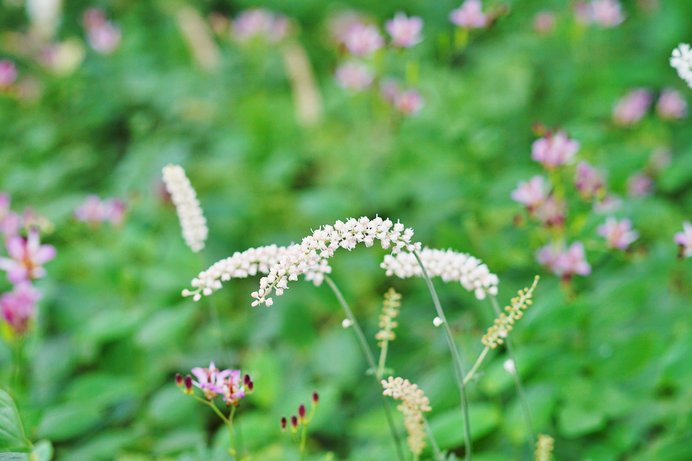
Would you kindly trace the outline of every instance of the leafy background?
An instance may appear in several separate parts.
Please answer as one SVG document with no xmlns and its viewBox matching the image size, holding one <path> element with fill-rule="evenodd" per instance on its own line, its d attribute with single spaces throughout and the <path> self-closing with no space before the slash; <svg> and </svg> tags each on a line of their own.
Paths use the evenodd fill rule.
<svg viewBox="0 0 692 461">
<path fill-rule="evenodd" d="M 241 407 L 242 444 L 259 460 L 296 460 L 295 444 L 280 434 L 278 421 L 318 389 L 322 398 L 309 446 L 316 459 L 384 460 L 393 457 L 384 421 L 351 332 L 340 327 L 342 315 L 329 289 L 299 282 L 271 308 L 249 308 L 256 280 L 237 281 L 198 304 L 179 295 L 199 270 L 235 251 L 270 243 L 289 244 L 320 225 L 351 216 L 389 216 L 415 228 L 417 239 L 429 246 L 467 251 L 484 260 L 501 278 L 500 299 L 507 300 L 542 270 L 534 261 L 538 230 L 513 223 L 521 208 L 508 198 L 517 181 L 540 172 L 529 156 L 534 121 L 565 128 L 583 144 L 579 156 L 607 169 L 610 189 L 624 196 L 628 176 L 644 167 L 655 147 L 670 147 L 673 163 L 660 174 L 652 197 L 625 200 L 623 210 L 642 234 L 632 253 L 617 255 L 586 247 L 594 274 L 576 281 L 575 296 L 567 296 L 556 278 L 544 273 L 535 303 L 513 333 L 536 430 L 554 435 L 557 460 L 687 460 L 692 459 L 691 262 L 677 259 L 672 237 L 692 210 L 692 132 L 689 121 L 664 122 L 651 114 L 633 128 L 618 128 L 609 120 L 613 104 L 632 87 L 676 87 L 690 101 L 690 92 L 666 62 L 673 47 L 692 38 L 692 4 L 686 0 L 667 0 L 649 13 L 635 1 L 623 2 L 628 18 L 618 29 L 588 29 L 575 24 L 567 1 L 506 1 L 510 12 L 491 29 L 474 35 L 465 51 L 452 55 L 440 45 L 452 32 L 446 16 L 457 2 L 203 1 L 195 5 L 203 15 L 215 11 L 230 16 L 249 6 L 267 6 L 294 17 L 316 73 L 326 112 L 321 123 L 307 128 L 296 122 L 291 91 L 278 50 L 267 46 L 249 52 L 221 39 L 221 68 L 211 74 L 196 67 L 174 18 L 185 2 L 120 0 L 100 3 L 124 32 L 121 47 L 109 58 L 88 51 L 83 64 L 69 76 L 57 77 L 18 57 L 20 72 L 35 75 L 43 89 L 40 99 L 30 102 L 0 97 L 0 190 L 11 193 L 16 208 L 30 206 L 53 221 L 55 232 L 44 237 L 59 250 L 40 286 L 44 294 L 36 327 L 28 346 L 27 392 L 16 401 L 29 440 L 50 439 L 58 459 L 223 459 L 225 435 L 210 413 L 177 391 L 172 375 L 215 360 L 221 366 L 243 368 L 254 376 L 257 390 Z M 444 339 L 432 325 L 433 309 L 421 280 L 388 280 L 378 267 L 383 251 L 360 249 L 334 259 L 334 275 L 372 339 L 383 293 L 392 285 L 404 294 L 401 323 L 389 362 L 396 373 L 418 382 L 432 400 L 431 424 L 443 447 L 461 453 L 463 442 L 455 387 Z M 425 42 L 414 51 L 426 106 L 417 116 L 393 122 L 392 113 L 339 89 L 331 78 L 338 56 L 326 39 L 326 17 L 343 8 L 357 8 L 381 22 L 400 9 L 425 18 Z M 501 351 L 493 354 L 479 380 L 469 388 L 476 460 L 529 459 L 518 401 Z M 175 213 L 161 193 L 160 168 L 170 162 L 184 164 L 208 216 L 211 239 L 200 258 L 183 244 Z M 492 310 L 455 285 L 437 286 L 467 363 L 482 349 L 479 339 L 493 318 Z M 124 226 L 93 229 L 73 220 L 72 211 L 90 193 L 126 198 L 128 210 Z M 83 37 L 80 16 L 91 2 L 66 2 L 59 37 Z M 7 1 L 0 5 L 0 37 L 27 27 L 24 10 Z M 532 31 L 533 14 L 544 7 L 556 11 L 556 31 L 543 38 Z M 11 348 L 0 343 L 0 386 L 9 383 Z M 586 215 L 584 229 L 592 234 L 603 216 Z"/>
</svg>

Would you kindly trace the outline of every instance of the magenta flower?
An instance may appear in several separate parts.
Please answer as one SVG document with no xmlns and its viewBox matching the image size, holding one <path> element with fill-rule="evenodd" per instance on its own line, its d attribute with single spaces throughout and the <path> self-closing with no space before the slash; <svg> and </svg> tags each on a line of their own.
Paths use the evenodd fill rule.
<svg viewBox="0 0 692 461">
<path fill-rule="evenodd" d="M 485 28 L 489 23 L 487 15 L 482 12 L 482 2 L 479 0 L 465 0 L 460 7 L 450 12 L 449 19 L 456 26 L 469 29 L 480 28 Z"/>
<path fill-rule="evenodd" d="M 42 265 L 56 257 L 56 252 L 54 247 L 50 245 L 41 245 L 38 231 L 35 229 L 30 229 L 27 239 L 21 236 L 15 236 L 8 239 L 6 243 L 8 254 L 11 258 L 0 258 L 0 269 L 6 270 L 9 282 L 15 284 L 25 281 L 40 278 L 44 276 L 46 272 Z"/>
<path fill-rule="evenodd" d="M 528 181 L 520 181 L 516 189 L 511 192 L 511 197 L 514 201 L 524 205 L 531 214 L 546 200 L 548 189 L 545 179 L 541 176 L 535 176 Z"/>
<path fill-rule="evenodd" d="M 648 174 L 641 172 L 632 175 L 628 178 L 627 185 L 628 195 L 631 197 L 644 197 L 650 195 L 653 189 L 653 180 Z"/>
<path fill-rule="evenodd" d="M 579 149 L 580 145 L 576 140 L 570 139 L 564 131 L 559 131 L 556 133 L 548 133 L 545 137 L 537 139 L 532 146 L 532 159 L 540 163 L 547 169 L 551 169 L 567 163 L 571 161 Z"/>
<path fill-rule="evenodd" d="M 605 182 L 602 174 L 586 162 L 580 162 L 577 166 L 574 179 L 576 188 L 584 198 L 588 200 L 598 196 L 604 192 Z"/>
<path fill-rule="evenodd" d="M 414 46 L 422 41 L 421 33 L 423 25 L 422 19 L 418 17 L 407 17 L 404 13 L 398 12 L 391 20 L 387 21 L 385 28 L 392 39 L 392 45 L 396 47 L 407 48 Z"/>
<path fill-rule="evenodd" d="M 192 382 L 195 386 L 202 390 L 206 398 L 210 400 L 216 397 L 217 395 L 222 394 L 226 391 L 226 380 L 232 375 L 233 371 L 228 369 L 222 371 L 217 368 L 213 362 L 211 362 L 209 368 L 196 367 L 191 370 L 192 374 L 198 379 Z"/>
<path fill-rule="evenodd" d="M 673 89 L 666 89 L 662 91 L 660 96 L 656 105 L 656 111 L 661 118 L 669 120 L 683 119 L 687 114 L 687 103 L 680 93 Z"/>
<path fill-rule="evenodd" d="M 22 334 L 27 331 L 30 322 L 33 318 L 35 314 L 35 305 L 40 298 L 40 294 L 29 282 L 22 282 L 15 285 L 13 291 L 5 294 L 0 297 L 0 308 L 3 317 L 15 334 Z"/>
<path fill-rule="evenodd" d="M 288 34 L 289 26 L 288 19 L 281 15 L 275 14 L 265 9 L 259 8 L 255 8 L 240 13 L 232 23 L 232 34 L 235 39 L 242 43 L 249 42 L 256 39 L 265 40 L 271 43 L 277 43 L 283 40 Z"/>
<path fill-rule="evenodd" d="M 87 40 L 92 49 L 102 54 L 111 54 L 116 50 L 120 43 L 121 39 L 121 33 L 120 29 L 107 20 L 103 10 L 96 8 L 90 8 L 83 14 L 83 24 L 87 31 Z"/>
<path fill-rule="evenodd" d="M 545 35 L 550 33 L 554 28 L 556 22 L 556 18 L 554 13 L 550 11 L 540 11 L 534 16 L 533 21 L 533 28 L 535 32 L 541 35 Z"/>
<path fill-rule="evenodd" d="M 692 257 L 692 224 L 687 221 L 683 223 L 683 231 L 676 234 L 674 238 L 675 243 L 679 246 L 680 257 Z"/>
<path fill-rule="evenodd" d="M 374 80 L 374 76 L 368 67 L 362 63 L 354 62 L 348 62 L 336 68 L 335 77 L 338 84 L 345 89 L 358 92 L 366 89 L 371 85 Z"/>
<path fill-rule="evenodd" d="M 568 248 L 564 250 L 564 246 L 551 243 L 539 249 L 536 255 L 538 262 L 565 280 L 569 280 L 574 274 L 585 276 L 591 274 L 591 268 L 585 258 L 583 243 L 575 242 Z"/>
<path fill-rule="evenodd" d="M 344 44 L 349 52 L 356 56 L 366 56 L 370 55 L 384 46 L 384 40 L 375 26 L 357 23 L 350 27 L 343 38 Z"/>
<path fill-rule="evenodd" d="M 645 116 L 652 101 L 652 95 L 647 89 L 639 88 L 631 91 L 618 101 L 614 107 L 613 112 L 613 119 L 616 124 L 623 126 L 629 126 L 635 124 Z"/>
<path fill-rule="evenodd" d="M 411 89 L 397 92 L 394 98 L 394 106 L 401 114 L 408 115 L 413 115 L 420 111 L 424 104 L 423 99 L 418 91 Z"/>
<path fill-rule="evenodd" d="M 17 79 L 18 74 L 16 66 L 12 61 L 5 59 L 0 59 L 0 90 L 10 87 Z"/>
<path fill-rule="evenodd" d="M 619 221 L 615 218 L 609 217 L 603 225 L 599 226 L 597 233 L 605 238 L 609 248 L 624 250 L 639 237 L 639 233 L 632 229 L 632 225 L 630 219 L 623 219 Z"/>
<path fill-rule="evenodd" d="M 548 227 L 558 227 L 563 226 L 567 212 L 566 203 L 562 200 L 557 199 L 553 196 L 549 196 L 539 205 L 536 211 L 536 215 L 543 224 Z"/>
<path fill-rule="evenodd" d="M 223 401 L 229 406 L 237 406 L 240 400 L 245 397 L 245 391 L 241 377 L 241 370 L 230 370 L 230 373 L 224 384 Z"/>
</svg>

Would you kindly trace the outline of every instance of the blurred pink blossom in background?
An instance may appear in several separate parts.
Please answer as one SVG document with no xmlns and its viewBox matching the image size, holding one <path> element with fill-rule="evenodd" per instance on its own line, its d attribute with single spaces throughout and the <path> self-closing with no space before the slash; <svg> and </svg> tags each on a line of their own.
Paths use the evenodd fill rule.
<svg viewBox="0 0 692 461">
<path fill-rule="evenodd" d="M 393 46 L 404 48 L 409 48 L 423 41 L 421 35 L 423 24 L 422 18 L 416 17 L 408 17 L 403 13 L 399 12 L 390 20 L 386 22 L 385 29 L 391 37 Z"/>
<path fill-rule="evenodd" d="M 546 168 L 551 169 L 570 162 L 578 151 L 580 146 L 578 142 L 568 137 L 566 133 L 561 130 L 556 133 L 548 133 L 545 137 L 537 139 L 532 146 L 532 159 L 540 163 Z"/>
<path fill-rule="evenodd" d="M 548 187 L 545 180 L 542 176 L 535 176 L 528 181 L 520 181 L 516 189 L 511 192 L 511 197 L 514 201 L 524 205 L 527 208 L 529 212 L 534 212 L 543 202 L 546 199 Z"/>
<path fill-rule="evenodd" d="M 33 318 L 35 314 L 35 305 L 40 298 L 40 294 L 29 282 L 24 282 L 16 284 L 13 290 L 0 296 L 0 308 L 3 318 L 11 328 L 15 334 L 22 334 L 27 330 L 29 323 Z"/>
<path fill-rule="evenodd" d="M 597 24 L 605 28 L 610 28 L 615 27 L 622 23 L 625 18 L 620 2 L 617 0 L 593 0 L 587 3 L 580 2 L 575 5 L 575 14 L 577 21 L 587 24 Z"/>
<path fill-rule="evenodd" d="M 587 163 L 582 161 L 577 165 L 574 179 L 576 188 L 586 200 L 599 196 L 605 189 L 605 183 L 603 174 Z"/>
<path fill-rule="evenodd" d="M 603 225 L 599 226 L 598 230 L 598 234 L 605 238 L 609 248 L 624 250 L 640 236 L 637 231 L 633 230 L 631 222 L 629 219 L 623 219 L 619 221 L 615 218 L 609 217 Z"/>
<path fill-rule="evenodd" d="M 549 34 L 555 28 L 556 18 L 554 13 L 550 11 L 540 11 L 534 15 L 533 22 L 533 27 L 535 32 L 542 35 Z"/>
<path fill-rule="evenodd" d="M 673 89 L 667 88 L 662 91 L 660 96 L 656 105 L 656 111 L 661 118 L 670 120 L 681 119 L 687 115 L 687 103 L 680 93 Z"/>
<path fill-rule="evenodd" d="M 384 40 L 375 26 L 359 23 L 355 23 L 346 31 L 343 42 L 349 52 L 356 56 L 367 56 L 382 48 L 384 44 Z"/>
<path fill-rule="evenodd" d="M 536 255 L 537 261 L 557 275 L 566 280 L 569 280 L 574 275 L 588 276 L 591 272 L 591 267 L 586 259 L 583 244 L 580 242 L 575 242 L 569 248 L 565 249 L 563 245 L 558 245 L 550 243 L 539 249 Z"/>
<path fill-rule="evenodd" d="M 276 14 L 268 10 L 260 8 L 256 8 L 243 11 L 232 21 L 231 28 L 232 37 L 241 42 L 248 42 L 256 39 L 265 40 L 271 43 L 277 43 L 284 39 L 288 33 L 289 24 L 288 20 L 285 16 Z"/>
<path fill-rule="evenodd" d="M 76 208 L 74 214 L 76 219 L 93 225 L 105 222 L 109 222 L 115 225 L 122 223 L 124 217 L 125 205 L 123 201 L 118 199 L 113 199 L 103 200 L 99 197 L 95 195 L 90 195 L 85 200 L 83 204 Z"/>
<path fill-rule="evenodd" d="M 405 115 L 413 115 L 417 113 L 422 109 L 424 102 L 420 94 L 417 90 L 409 89 L 397 93 L 394 98 L 394 107 L 401 113 Z"/>
<path fill-rule="evenodd" d="M 652 101 L 652 95 L 647 89 L 639 88 L 629 92 L 615 104 L 613 111 L 613 119 L 616 124 L 623 126 L 627 126 L 635 124 L 645 116 Z"/>
<path fill-rule="evenodd" d="M 51 245 L 41 245 L 38 231 L 35 228 L 29 231 L 28 237 L 16 236 L 11 237 L 6 241 L 6 245 L 9 258 L 4 257 L 0 258 L 0 269 L 5 270 L 9 281 L 14 284 L 27 280 L 35 279 L 43 277 L 46 272 L 42 265 L 56 257 L 56 249 Z"/>
<path fill-rule="evenodd" d="M 118 47 L 121 40 L 121 32 L 119 28 L 106 19 L 105 13 L 101 9 L 95 8 L 90 8 L 83 14 L 83 24 L 87 32 L 87 40 L 92 49 L 102 54 L 112 54 Z"/>
<path fill-rule="evenodd" d="M 692 224 L 687 221 L 683 223 L 683 230 L 675 235 L 674 238 L 675 243 L 679 246 L 680 252 L 680 257 L 692 257 Z"/>
<path fill-rule="evenodd" d="M 348 62 L 338 67 L 335 73 L 335 75 L 337 82 L 342 88 L 354 91 L 362 91 L 369 87 L 374 80 L 374 76 L 370 69 L 364 64 L 356 62 Z"/>
<path fill-rule="evenodd" d="M 628 195 L 631 197 L 643 197 L 647 196 L 651 194 L 653 189 L 653 181 L 651 177 L 645 173 L 642 172 L 634 174 L 628 178 L 627 185 Z"/>
<path fill-rule="evenodd" d="M 3 58 L 0 62 L 0 90 L 10 87 L 17 80 L 18 74 L 15 63 L 11 61 Z"/>
<path fill-rule="evenodd" d="M 450 12 L 449 19 L 455 25 L 459 27 L 471 29 L 478 28 L 485 28 L 488 24 L 488 20 L 487 15 L 482 12 L 482 2 L 479 0 L 465 0 L 460 7 Z"/>
</svg>

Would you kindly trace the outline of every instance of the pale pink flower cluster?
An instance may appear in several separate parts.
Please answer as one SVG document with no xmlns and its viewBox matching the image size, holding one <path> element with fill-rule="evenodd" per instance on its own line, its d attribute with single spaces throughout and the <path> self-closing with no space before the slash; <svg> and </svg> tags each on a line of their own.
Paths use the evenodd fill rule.
<svg viewBox="0 0 692 461">
<path fill-rule="evenodd" d="M 208 232 L 207 224 L 195 191 L 185 173 L 184 169 L 177 165 L 168 165 L 163 168 L 163 180 L 167 190 L 176 208 L 182 230 L 183 236 L 187 244 L 193 252 L 200 252 L 204 247 Z"/>
<path fill-rule="evenodd" d="M 495 274 L 490 272 L 489 268 L 480 260 L 468 254 L 456 252 L 452 250 L 442 250 L 425 248 L 420 251 L 419 256 L 430 277 L 439 277 L 446 283 L 457 282 L 465 289 L 473 293 L 477 299 L 482 300 L 488 295 L 495 296 L 498 291 L 499 277 Z M 414 277 L 422 277 L 422 270 L 413 254 L 406 252 L 399 252 L 398 254 L 386 255 L 380 267 L 385 270 L 387 276 L 394 276 L 404 279 Z"/>
<path fill-rule="evenodd" d="M 586 162 L 582 161 L 577 166 L 574 181 L 576 188 L 585 199 L 589 200 L 595 197 L 598 197 L 605 192 L 605 182 L 604 175 L 599 171 Z"/>
<path fill-rule="evenodd" d="M 419 92 L 414 89 L 402 89 L 398 82 L 392 79 L 386 79 L 380 86 L 380 92 L 385 101 L 389 103 L 393 107 L 402 115 L 415 115 L 423 108 L 425 101 Z"/>
<path fill-rule="evenodd" d="M 420 243 L 412 242 L 413 230 L 398 222 L 394 223 L 388 219 L 362 217 L 358 219 L 351 218 L 345 221 L 338 221 L 333 225 L 322 226 L 310 235 L 304 238 L 300 244 L 289 247 L 279 262 L 271 268 L 269 274 L 261 279 L 259 289 L 252 293 L 253 306 L 273 304 L 272 294 L 279 296 L 288 288 L 288 282 L 297 280 L 300 275 L 305 275 L 306 279 L 319 285 L 325 276 L 331 269 L 328 264 L 328 259 L 332 257 L 337 249 L 342 248 L 350 251 L 360 243 L 371 248 L 377 240 L 383 249 L 388 249 L 394 254 L 404 251 L 412 252 L 420 249 Z"/>
<path fill-rule="evenodd" d="M 98 225 L 105 222 L 109 222 L 114 225 L 119 225 L 123 222 L 125 210 L 125 203 L 119 199 L 102 199 L 96 195 L 89 195 L 81 205 L 75 209 L 74 213 L 75 219 L 93 225 Z"/>
<path fill-rule="evenodd" d="M 687 258 L 692 257 L 692 223 L 687 221 L 683 223 L 683 230 L 675 235 L 674 241 L 679 247 L 681 257 L 685 257 Z"/>
<path fill-rule="evenodd" d="M 595 23 L 605 28 L 612 28 L 617 26 L 625 20 L 625 16 L 622 10 L 622 6 L 618 0 L 593 0 L 588 3 L 578 3 L 576 6 L 576 14 L 579 21 L 589 24 Z"/>
<path fill-rule="evenodd" d="M 628 219 L 623 219 L 619 221 L 615 218 L 609 217 L 603 225 L 599 226 L 598 230 L 598 234 L 605 238 L 609 248 L 624 250 L 632 244 L 639 237 L 639 233 L 632 229 L 632 222 Z"/>
<path fill-rule="evenodd" d="M 539 249 L 536 255 L 537 261 L 557 275 L 568 281 L 574 274 L 584 276 L 591 274 L 591 267 L 586 259 L 583 244 L 580 242 L 576 242 L 566 249 L 563 245 L 558 245 L 551 243 Z"/>
<path fill-rule="evenodd" d="M 344 89 L 356 92 L 362 91 L 370 87 L 374 80 L 374 75 L 371 69 L 366 64 L 355 61 L 349 61 L 339 66 L 336 70 L 335 75 L 337 83 Z"/>
<path fill-rule="evenodd" d="M 192 369 L 191 372 L 196 379 L 191 381 L 192 385 L 200 389 L 207 400 L 212 400 L 221 395 L 227 406 L 237 406 L 241 400 L 245 397 L 247 391 L 252 390 L 252 381 L 248 375 L 243 376 L 240 370 L 233 370 L 229 369 L 219 370 L 212 361 L 208 368 L 197 367 Z M 191 389 L 186 391 L 191 393 Z"/>
<path fill-rule="evenodd" d="M 90 8 L 83 14 L 83 24 L 87 32 L 87 40 L 92 49 L 101 54 L 112 54 L 118 47 L 121 41 L 122 35 L 120 29 L 111 22 L 107 20 L 104 11 L 98 8 Z"/>
<path fill-rule="evenodd" d="M 656 105 L 656 113 L 662 118 L 668 120 L 675 120 L 684 118 L 687 114 L 687 102 L 678 91 L 670 88 L 666 88 L 661 93 Z"/>
<path fill-rule="evenodd" d="M 458 8 L 450 12 L 449 18 L 453 25 L 460 27 L 469 29 L 486 28 L 489 22 L 488 17 L 482 10 L 483 6 L 481 0 L 465 0 Z"/>
<path fill-rule="evenodd" d="M 408 435 L 407 442 L 409 448 L 416 458 L 418 457 L 425 447 L 425 429 L 423 413 L 431 411 L 430 403 L 423 390 L 408 380 L 400 377 L 390 377 L 386 380 L 382 380 L 381 383 L 384 389 L 383 394 L 401 402 L 397 409 L 404 415 L 404 424 Z"/>
<path fill-rule="evenodd" d="M 692 87 L 692 49 L 689 44 L 681 43 L 678 47 L 673 50 L 670 59 L 670 64 L 677 72 L 680 78 L 684 80 L 691 89 Z"/>
<path fill-rule="evenodd" d="M 511 198 L 516 202 L 524 205 L 530 213 L 534 213 L 544 202 L 548 195 L 548 186 L 544 177 L 538 175 L 533 177 L 528 181 L 520 181 L 516 189 L 511 192 Z"/>
<path fill-rule="evenodd" d="M 631 91 L 618 101 L 614 107 L 612 116 L 615 123 L 622 126 L 629 126 L 634 124 L 641 120 L 646 114 L 652 101 L 652 96 L 649 90 L 643 88 L 639 88 Z"/>
<path fill-rule="evenodd" d="M 580 145 L 578 141 L 569 138 L 564 131 L 559 131 L 555 133 L 549 133 L 544 137 L 537 139 L 532 146 L 532 159 L 540 163 L 547 169 L 552 169 L 570 162 L 574 157 L 579 149 Z"/>
<path fill-rule="evenodd" d="M 289 21 L 286 17 L 261 8 L 254 8 L 242 12 L 232 21 L 231 28 L 232 36 L 241 43 L 249 42 L 253 40 L 264 40 L 270 43 L 277 43 L 281 41 L 288 35 L 289 27 Z"/>
<path fill-rule="evenodd" d="M 14 62 L 6 59 L 0 59 L 0 90 L 8 88 L 16 82 L 18 74 L 16 66 Z"/>
<path fill-rule="evenodd" d="M 368 56 L 380 49 L 384 46 L 384 39 L 378 30 L 376 26 L 362 23 L 355 23 L 347 30 L 343 38 L 343 43 L 350 54 L 361 57 Z"/>
<path fill-rule="evenodd" d="M 423 26 L 423 22 L 421 18 L 417 17 L 407 17 L 403 12 L 397 12 L 394 17 L 385 24 L 385 28 L 391 38 L 391 42 L 393 46 L 401 48 L 409 48 L 414 46 L 422 41 L 421 33 Z"/>
<path fill-rule="evenodd" d="M 9 258 L 4 257 L 0 257 L 0 269 L 6 271 L 8 279 L 11 283 L 16 284 L 44 277 L 46 272 L 42 265 L 56 257 L 56 249 L 51 245 L 41 245 L 39 233 L 37 229 L 31 229 L 26 237 L 18 235 L 10 237 L 6 240 L 6 247 Z"/>
<path fill-rule="evenodd" d="M 35 317 L 36 304 L 40 298 L 40 293 L 29 282 L 21 282 L 13 286 L 13 290 L 0 296 L 0 308 L 3 318 L 7 323 L 15 334 L 24 334 L 28 329 L 30 321 Z"/>
</svg>

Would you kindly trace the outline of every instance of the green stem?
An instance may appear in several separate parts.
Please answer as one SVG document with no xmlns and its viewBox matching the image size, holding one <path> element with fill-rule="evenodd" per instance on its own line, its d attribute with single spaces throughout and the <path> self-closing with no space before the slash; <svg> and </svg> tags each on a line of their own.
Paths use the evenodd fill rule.
<svg viewBox="0 0 692 461">
<path fill-rule="evenodd" d="M 466 376 L 464 380 L 464 387 L 468 384 L 478 369 L 490 350 L 489 347 L 485 347 L 479 356 L 471 369 Z"/>
<path fill-rule="evenodd" d="M 385 367 L 388 350 L 388 340 L 383 340 L 381 345 L 380 352 L 379 361 L 376 372 L 376 376 L 380 381 L 383 377 Z"/>
<path fill-rule="evenodd" d="M 472 457 L 472 445 L 470 427 L 470 419 L 468 409 L 468 402 L 464 384 L 464 374 L 462 361 L 453 336 L 437 294 L 431 279 L 419 256 L 418 252 L 414 251 L 413 253 L 421 269 L 422 274 L 432 298 L 438 316 L 442 323 L 449 349 L 452 356 L 455 371 L 455 375 L 460 396 L 460 404 L 464 422 L 465 457 L 466 461 L 471 461 Z"/>
<path fill-rule="evenodd" d="M 232 406 L 231 412 L 226 424 L 228 428 L 229 432 L 229 439 L 230 445 L 229 452 L 235 461 L 237 458 L 237 453 L 235 447 L 235 436 L 233 422 L 237 407 Z"/>
<path fill-rule="evenodd" d="M 434 435 L 427 419 L 423 414 L 423 419 L 426 431 L 428 435 L 429 441 L 430 439 L 432 450 L 433 448 L 434 457 L 436 461 L 445 461 L 445 457 L 436 442 Z"/>
<path fill-rule="evenodd" d="M 382 393 L 382 387 L 379 378 L 375 375 L 377 368 L 373 355 L 361 328 L 351 309 L 340 291 L 330 276 L 325 276 L 325 280 L 335 295 L 351 324 L 360 345 L 362 351 L 371 370 L 377 388 L 377 392 L 381 399 L 388 425 L 395 444 L 398 457 L 400 461 L 405 461 L 405 457 L 401 447 L 401 441 L 399 435 L 396 430 L 388 401 Z"/>
<path fill-rule="evenodd" d="M 514 362 L 514 372 L 512 374 L 514 378 L 515 386 L 517 393 L 521 403 L 522 410 L 525 420 L 529 437 L 528 443 L 533 451 L 535 436 L 530 412 L 530 408 L 520 378 L 518 365 L 511 340 L 510 340 L 509 336 L 504 339 L 509 358 Z M 498 316 L 502 313 L 496 297 L 491 295 L 490 300 L 496 315 Z"/>
<path fill-rule="evenodd" d="M 306 451 L 307 435 L 307 424 L 303 424 L 301 429 L 300 446 L 300 460 L 303 461 L 305 460 Z"/>
</svg>

